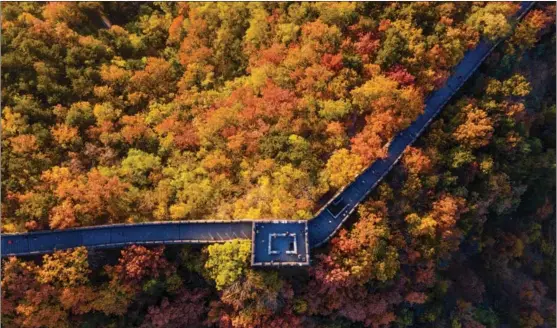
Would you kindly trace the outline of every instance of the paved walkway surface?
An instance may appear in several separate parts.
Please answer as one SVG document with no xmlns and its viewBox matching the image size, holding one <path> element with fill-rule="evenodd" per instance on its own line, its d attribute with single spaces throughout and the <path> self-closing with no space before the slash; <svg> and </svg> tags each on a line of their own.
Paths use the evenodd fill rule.
<svg viewBox="0 0 557 328">
<path fill-rule="evenodd" d="M 309 265 L 308 221 L 295 221 L 285 220 L 283 221 L 270 221 L 254 222 L 253 228 L 252 249 L 252 266 L 295 265 Z"/>
<path fill-rule="evenodd" d="M 317 247 L 325 243 L 337 232 L 348 217 L 387 174 L 400 159 L 405 149 L 418 138 L 446 104 L 498 44 L 482 41 L 474 49 L 467 52 L 462 60 L 453 70 L 453 74 L 442 88 L 433 92 L 426 100 L 424 112 L 406 129 L 398 134 L 390 143 L 387 157 L 374 162 L 367 168 L 351 183 L 344 188 L 323 207 L 314 218 L 305 223 L 273 221 L 266 223 L 247 221 L 189 221 L 101 226 L 63 230 L 1 235 L 1 256 L 7 256 L 40 254 L 80 246 L 92 248 L 111 248 L 134 244 L 171 244 L 224 242 L 233 239 L 252 239 L 252 265 L 309 265 L 309 248 Z M 520 20 L 536 2 L 521 2 L 521 8 L 515 16 Z M 292 253 L 291 237 L 281 235 L 287 232 L 296 234 L 296 254 Z M 273 253 L 269 253 L 269 238 L 273 238 Z M 270 237 L 271 233 L 279 236 Z"/>
<path fill-rule="evenodd" d="M 118 225 L 97 226 L 54 231 L 44 231 L 16 234 L 2 234 L 2 256 L 19 255 L 28 255 L 46 253 L 56 250 L 71 248 L 79 246 L 85 246 L 91 248 L 112 248 L 135 244 L 173 244 L 196 243 L 209 243 L 222 242 L 234 239 L 251 239 L 253 222 L 249 221 L 187 221 L 183 222 L 170 222 Z"/>
</svg>

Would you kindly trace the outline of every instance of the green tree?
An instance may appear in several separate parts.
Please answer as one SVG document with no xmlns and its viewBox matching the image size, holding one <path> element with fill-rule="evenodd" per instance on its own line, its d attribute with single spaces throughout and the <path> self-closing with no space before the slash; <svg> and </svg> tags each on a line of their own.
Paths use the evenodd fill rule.
<svg viewBox="0 0 557 328">
<path fill-rule="evenodd" d="M 470 25 L 490 39 L 494 40 L 501 37 L 507 36 L 511 30 L 511 25 L 509 21 L 509 16 L 517 10 L 519 5 L 511 3 L 487 3 L 484 7 L 476 8 L 475 12 L 467 19 L 466 23 Z"/>
<path fill-rule="evenodd" d="M 149 184 L 149 174 L 154 173 L 161 170 L 161 159 L 155 155 L 147 153 L 137 149 L 130 149 L 126 158 L 122 162 L 119 172 L 122 177 L 139 186 L 144 186 Z"/>
<path fill-rule="evenodd" d="M 251 242 L 242 240 L 233 240 L 220 244 L 214 244 L 207 247 L 206 251 L 207 255 L 207 259 L 205 263 L 205 269 L 209 278 L 215 282 L 217 290 L 221 290 L 230 285 L 245 275 L 248 268 L 251 251 Z"/>
</svg>

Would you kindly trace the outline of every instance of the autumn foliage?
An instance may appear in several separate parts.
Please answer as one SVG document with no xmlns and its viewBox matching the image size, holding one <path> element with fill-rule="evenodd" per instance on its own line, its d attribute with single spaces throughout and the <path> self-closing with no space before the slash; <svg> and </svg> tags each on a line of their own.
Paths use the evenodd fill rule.
<svg viewBox="0 0 557 328">
<path fill-rule="evenodd" d="M 288 270 L 253 270 L 249 265 L 251 243 L 238 240 L 208 246 L 130 246 L 117 250 L 65 250 L 29 258 L 5 258 L 2 264 L 2 327 L 278 327 L 555 327 L 555 52 L 555 4 L 539 3 L 519 22 L 512 18 L 520 4 L 509 2 L 248 2 L 244 3 L 190 2 L 82 2 L 2 3 L 2 232 L 18 232 L 123 223 L 204 219 L 308 219 L 331 196 L 375 160 L 385 157 L 389 141 L 423 112 L 426 97 L 446 82 L 456 64 L 483 38 L 493 40 L 508 37 L 484 63 L 434 121 L 326 246 L 312 251 L 312 267 Z"/>
</svg>

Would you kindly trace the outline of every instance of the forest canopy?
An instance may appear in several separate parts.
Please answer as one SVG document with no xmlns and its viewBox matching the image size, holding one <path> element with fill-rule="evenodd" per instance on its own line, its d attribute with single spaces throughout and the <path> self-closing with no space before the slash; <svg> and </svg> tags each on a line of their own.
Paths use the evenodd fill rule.
<svg viewBox="0 0 557 328">
<path fill-rule="evenodd" d="M 518 3 L 144 3 L 50 3 L 16 3 L 3 5 L 2 72 L 2 173 L 3 230 L 7 232 L 158 220 L 270 218 L 310 219 L 323 196 L 347 184 L 362 167 L 385 155 L 387 142 L 423 111 L 423 101 L 429 92 L 442 85 L 465 51 L 475 46 L 481 36 L 495 38 L 507 35 L 513 22 L 508 19 L 518 8 Z M 533 31 L 524 31 L 522 38 L 532 38 Z"/>
<path fill-rule="evenodd" d="M 243 327 L 464 327 L 555 327 L 555 3 L 538 3 L 520 23 L 511 17 L 519 8 L 518 2 L 251 2 L 247 3 L 179 2 L 3 2 L 2 8 L 2 181 L 2 233 L 121 223 L 201 219 L 310 219 L 324 201 L 373 161 L 386 155 L 386 144 L 423 111 L 425 98 L 448 79 L 452 68 L 482 39 L 506 38 L 388 175 L 354 214 L 353 224 L 342 228 L 326 246 L 312 253 L 312 267 L 289 271 L 255 270 L 249 266 L 250 243 L 238 240 L 206 246 L 130 246 L 120 250 L 102 251 L 77 248 L 29 259 L 11 257 L 2 261 L 2 325 L 6 327 Z"/>
</svg>

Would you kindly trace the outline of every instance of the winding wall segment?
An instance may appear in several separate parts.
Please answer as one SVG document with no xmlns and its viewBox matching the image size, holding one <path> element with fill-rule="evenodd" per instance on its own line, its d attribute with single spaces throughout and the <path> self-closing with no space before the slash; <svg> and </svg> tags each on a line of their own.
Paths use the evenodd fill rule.
<svg viewBox="0 0 557 328">
<path fill-rule="evenodd" d="M 389 146 L 387 156 L 374 162 L 359 175 L 348 185 L 339 191 L 318 213 L 309 223 L 309 241 L 310 247 L 318 247 L 331 239 L 350 215 L 356 208 L 399 161 L 407 147 L 411 145 L 424 131 L 452 97 L 473 74 L 485 59 L 502 40 L 491 42 L 483 39 L 475 48 L 467 52 L 464 57 L 454 69 L 452 74 L 443 87 L 431 93 L 426 100 L 424 111 L 410 126 L 395 136 Z M 332 203 L 344 201 L 349 205 L 335 217 L 329 211 Z M 521 2 L 521 7 L 515 16 L 519 20 L 531 9 L 535 2 Z"/>
<path fill-rule="evenodd" d="M 253 220 L 227 221 L 196 221 L 154 222 L 150 223 L 109 225 L 78 228 L 64 230 L 44 231 L 1 235 L 1 257 L 41 254 L 81 246 L 92 248 L 115 248 L 135 244 L 169 244 L 212 243 L 223 242 L 234 239 L 253 239 Z M 467 52 L 464 57 L 454 69 L 452 74 L 443 87 L 435 91 L 426 99 L 424 111 L 410 126 L 395 136 L 389 145 L 387 157 L 373 162 L 365 169 L 349 184 L 338 192 L 317 214 L 314 218 L 308 221 L 306 242 L 310 248 L 318 247 L 331 239 L 354 210 L 392 169 L 402 157 L 404 150 L 418 138 L 452 97 L 472 75 L 485 59 L 502 40 L 493 43 L 483 39 L 474 49 Z M 531 9 L 535 2 L 524 1 L 515 16 L 519 20 Z"/>
</svg>

